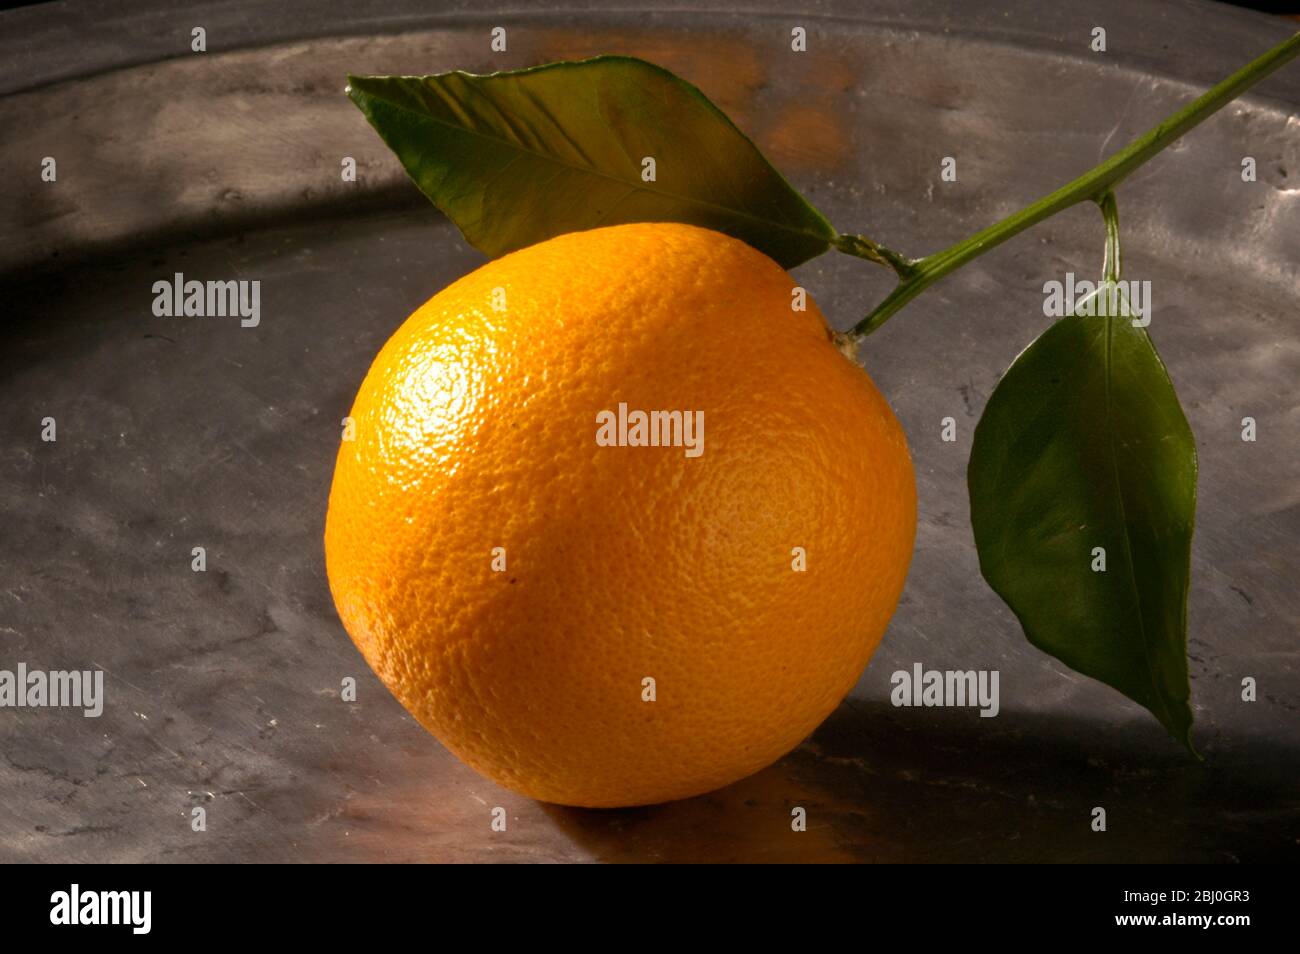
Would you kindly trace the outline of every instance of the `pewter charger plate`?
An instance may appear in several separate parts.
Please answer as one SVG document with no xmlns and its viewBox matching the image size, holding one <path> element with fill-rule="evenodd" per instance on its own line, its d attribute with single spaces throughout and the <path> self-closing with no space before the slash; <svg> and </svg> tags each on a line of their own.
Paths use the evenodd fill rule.
<svg viewBox="0 0 1300 954">
<path fill-rule="evenodd" d="M 1042 283 L 1065 274 L 1096 275 L 1103 235 L 1096 209 L 1080 207 L 1026 233 L 929 291 L 865 345 L 863 360 L 908 429 L 920 487 L 920 526 L 908 586 L 884 643 L 851 696 L 807 742 L 767 771 L 704 798 L 628 811 L 582 811 L 537 804 L 483 781 L 427 736 L 371 674 L 336 620 L 323 571 L 321 529 L 341 420 L 376 349 L 418 303 L 483 260 L 416 191 L 342 92 L 346 74 L 487 71 L 610 52 L 641 54 L 698 83 L 841 229 L 862 231 L 914 255 L 940 248 L 1058 186 L 1290 32 L 1287 23 L 1207 3 L 1107 1 L 1093 4 L 889 2 L 749 3 L 744 14 L 617 2 L 490 14 L 474 3 L 352 2 L 334 13 L 307 2 L 52 4 L 0 14 L 0 668 L 103 669 L 108 700 L 99 719 L 62 709 L 0 709 L 0 861 L 755 861 L 1247 861 L 1297 858 L 1300 653 L 1297 313 L 1300 309 L 1300 66 L 1281 71 L 1144 169 L 1121 190 L 1127 277 L 1152 280 L 1155 337 L 1197 435 L 1201 472 L 1189 617 L 1196 737 L 1207 761 L 1194 764 L 1143 710 L 1032 648 L 978 573 L 963 479 L 973 426 L 1001 370 L 1044 326 Z M 261 323 L 154 317 L 152 284 L 174 275 L 261 281 Z M 931 669 L 998 669 L 1002 710 L 893 708 L 889 675 L 919 662 Z M 826 256 L 796 271 L 838 328 L 848 327 L 888 290 L 889 277 L 866 263 Z M 788 52 L 793 25 L 808 29 L 808 53 Z M 507 27 L 508 53 L 490 52 L 491 27 Z M 208 571 L 191 572 L 191 547 L 207 547 Z M 791 807 L 808 809 L 808 831 L 791 832 Z M 939 181 L 942 157 L 957 158 L 957 182 Z M 1240 440 L 1244 416 L 1258 419 L 1258 442 Z M 1088 48 L 1095 25 L 1107 29 L 1107 53 Z M 1241 182 L 1242 157 L 1256 158 L 1258 182 Z M 357 159 L 358 182 L 341 181 L 342 157 Z M 492 807 L 507 808 L 508 831 L 491 831 Z M 207 53 L 190 52 L 192 28 L 206 29 Z M 40 181 L 44 156 L 57 158 L 57 182 Z M 356 703 L 339 699 L 345 676 L 358 679 Z M 1241 701 L 1243 678 L 1258 680 L 1258 702 Z M 1093 807 L 1107 808 L 1108 831 L 1090 829 Z M 942 418 L 956 418 L 958 441 L 940 440 Z M 57 419 L 57 442 L 39 439 L 44 417 Z M 190 830 L 193 807 L 206 808 L 207 831 Z"/>
</svg>

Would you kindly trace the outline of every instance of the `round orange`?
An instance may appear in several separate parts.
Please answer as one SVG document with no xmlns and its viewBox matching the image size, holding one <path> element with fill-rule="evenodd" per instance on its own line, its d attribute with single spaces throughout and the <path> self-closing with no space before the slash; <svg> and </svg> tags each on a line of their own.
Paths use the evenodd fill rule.
<svg viewBox="0 0 1300 954">
<path fill-rule="evenodd" d="M 615 226 L 560 236 L 495 260 L 454 283 L 417 310 L 383 347 L 359 390 L 334 474 L 325 537 L 329 582 L 341 620 L 370 666 L 407 709 L 452 752 L 491 780 L 536 799 L 578 806 L 625 806 L 683 798 L 726 785 L 763 768 L 799 744 L 849 693 L 882 636 L 903 586 L 915 534 L 915 481 L 902 428 L 865 372 L 842 354 L 815 304 L 796 310 L 793 281 L 778 265 L 746 244 L 715 232 L 678 223 Z M 682 426 L 662 426 L 660 446 L 637 446 L 634 411 L 680 411 Z M 596 438 L 623 404 L 628 445 Z M 684 425 L 703 413 L 702 443 Z"/>
</svg>

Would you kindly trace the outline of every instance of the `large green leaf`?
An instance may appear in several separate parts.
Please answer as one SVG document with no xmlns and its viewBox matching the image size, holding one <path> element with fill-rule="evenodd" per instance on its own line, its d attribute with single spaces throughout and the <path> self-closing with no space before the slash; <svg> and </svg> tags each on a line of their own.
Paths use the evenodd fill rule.
<svg viewBox="0 0 1300 954">
<path fill-rule="evenodd" d="M 606 56 L 482 76 L 457 71 L 421 77 L 350 77 L 348 93 L 424 193 L 455 223 L 471 244 L 493 257 L 560 234 L 610 224 L 649 221 L 678 221 L 714 229 L 746 241 L 788 268 L 826 251 L 836 234 L 829 222 L 787 183 L 750 141 L 699 90 L 658 66 L 630 57 Z M 654 182 L 643 179 L 643 159 L 655 159 Z"/>
<path fill-rule="evenodd" d="M 1190 693 L 1186 657 L 1186 609 L 1197 468 L 1194 440 L 1166 371 L 1147 335 L 1125 314 L 1113 317 L 1065 317 L 1054 324 L 1017 358 L 996 387 L 977 426 L 968 473 L 972 521 L 983 576 L 1017 615 L 1030 641 L 1076 670 L 1109 684 L 1151 711 L 1172 734 L 1191 749 Z M 1105 572 L 1093 571 L 1095 547 L 1105 548 Z"/>
</svg>

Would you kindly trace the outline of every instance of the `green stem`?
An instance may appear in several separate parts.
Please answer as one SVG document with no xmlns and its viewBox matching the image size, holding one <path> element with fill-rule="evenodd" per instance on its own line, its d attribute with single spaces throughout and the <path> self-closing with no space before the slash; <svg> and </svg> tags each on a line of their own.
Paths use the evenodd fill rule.
<svg viewBox="0 0 1300 954">
<path fill-rule="evenodd" d="M 870 254 L 865 254 L 850 237 L 841 236 L 835 244 L 836 249 L 890 265 L 900 277 L 899 285 L 864 319 L 851 330 L 856 337 L 870 334 L 932 283 L 1026 229 L 1063 210 L 1087 199 L 1100 203 L 1126 177 L 1215 112 L 1300 54 L 1300 32 L 1239 70 L 1085 174 L 1020 211 L 954 245 L 919 260 L 912 260 L 870 242 Z"/>
<path fill-rule="evenodd" d="M 832 245 L 839 251 L 892 268 L 900 279 L 908 279 L 914 272 L 919 262 L 908 258 L 864 236 L 844 234 L 838 234 Z"/>
<path fill-rule="evenodd" d="M 1103 281 L 1109 283 L 1118 283 L 1121 273 L 1121 255 L 1118 212 L 1116 198 L 1114 192 L 1107 192 L 1099 202 L 1106 228 L 1106 240 L 1103 267 Z"/>
</svg>

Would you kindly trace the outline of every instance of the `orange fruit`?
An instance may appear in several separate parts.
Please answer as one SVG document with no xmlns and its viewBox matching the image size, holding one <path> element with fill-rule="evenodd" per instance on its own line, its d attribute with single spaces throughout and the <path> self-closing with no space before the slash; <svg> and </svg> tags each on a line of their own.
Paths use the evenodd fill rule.
<svg viewBox="0 0 1300 954">
<path fill-rule="evenodd" d="M 538 799 L 577 806 L 626 806 L 683 798 L 726 785 L 771 764 L 806 737 L 854 686 L 886 627 L 904 582 L 915 532 L 915 480 L 901 426 L 865 372 L 842 354 L 817 307 L 792 308 L 793 281 L 777 264 L 746 244 L 715 232 L 677 223 L 614 226 L 554 238 L 486 264 L 428 300 L 388 340 L 363 381 L 352 412 L 355 434 L 340 445 L 324 536 L 329 582 L 341 620 L 369 665 L 406 708 L 457 757 L 502 786 Z M 638 411 L 683 411 L 679 424 L 655 417 L 660 446 L 636 446 Z M 619 404 L 625 405 L 626 445 L 617 445 Z M 689 433 L 702 411 L 704 430 Z"/>
</svg>

